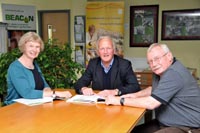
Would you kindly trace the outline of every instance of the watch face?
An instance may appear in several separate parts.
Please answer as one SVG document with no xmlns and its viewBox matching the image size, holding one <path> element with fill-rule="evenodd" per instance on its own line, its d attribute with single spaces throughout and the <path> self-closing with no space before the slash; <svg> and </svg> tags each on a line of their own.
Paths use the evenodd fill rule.
<svg viewBox="0 0 200 133">
<path fill-rule="evenodd" d="M 120 103 L 123 107 L 124 103 L 124 98 L 121 98 L 120 101 Z"/>
</svg>

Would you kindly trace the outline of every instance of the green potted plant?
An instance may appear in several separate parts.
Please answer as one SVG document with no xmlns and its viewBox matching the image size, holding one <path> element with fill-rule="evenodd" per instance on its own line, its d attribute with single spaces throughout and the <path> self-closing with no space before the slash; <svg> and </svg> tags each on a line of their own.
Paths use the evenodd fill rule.
<svg viewBox="0 0 200 133">
<path fill-rule="evenodd" d="M 76 62 L 72 59 L 71 55 L 73 51 L 69 44 L 58 45 L 54 45 L 58 43 L 55 40 L 51 43 L 45 43 L 45 47 L 44 51 L 40 53 L 40 54 L 36 60 L 40 67 L 43 73 L 45 78 L 51 87 L 52 88 L 72 88 L 74 84 L 77 80 L 78 78 L 78 74 L 82 74 L 83 70 L 84 72 L 84 67 L 80 64 Z M 7 88 L 6 78 L 7 74 L 7 70 L 11 62 L 20 57 L 21 54 L 18 48 L 9 52 L 1 54 L 0 57 L 0 95 L 2 96 L 6 94 Z"/>
</svg>

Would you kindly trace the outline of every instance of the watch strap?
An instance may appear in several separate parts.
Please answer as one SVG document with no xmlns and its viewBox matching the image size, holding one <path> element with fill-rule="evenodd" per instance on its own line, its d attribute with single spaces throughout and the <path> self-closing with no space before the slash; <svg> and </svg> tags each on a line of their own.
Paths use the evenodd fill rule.
<svg viewBox="0 0 200 133">
<path fill-rule="evenodd" d="M 124 97 L 120 99 L 120 102 L 121 106 L 125 106 L 124 105 L 125 98 Z"/>
</svg>

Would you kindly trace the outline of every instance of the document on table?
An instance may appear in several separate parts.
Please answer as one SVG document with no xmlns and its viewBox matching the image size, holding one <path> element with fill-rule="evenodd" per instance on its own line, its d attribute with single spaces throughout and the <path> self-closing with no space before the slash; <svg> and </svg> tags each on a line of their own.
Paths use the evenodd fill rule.
<svg viewBox="0 0 200 133">
<path fill-rule="evenodd" d="M 28 99 L 22 98 L 13 100 L 13 101 L 24 104 L 30 106 L 38 105 L 49 102 L 53 102 L 53 98 L 51 97 L 43 97 L 45 98 L 33 99 Z"/>
<path fill-rule="evenodd" d="M 74 95 L 76 96 L 71 97 L 73 98 L 67 99 L 67 102 L 71 102 L 84 103 L 94 103 L 105 102 L 105 99 L 104 98 L 97 95 L 85 96 L 87 95 Z"/>
</svg>

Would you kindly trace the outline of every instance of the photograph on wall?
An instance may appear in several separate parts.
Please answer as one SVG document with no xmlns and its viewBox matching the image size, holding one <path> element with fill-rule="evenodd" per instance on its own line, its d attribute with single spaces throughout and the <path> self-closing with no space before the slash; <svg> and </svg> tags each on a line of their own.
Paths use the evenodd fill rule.
<svg viewBox="0 0 200 133">
<path fill-rule="evenodd" d="M 146 6 L 131 6 L 130 9 L 130 47 L 148 47 L 150 44 L 158 42 L 157 41 L 158 22 L 158 5 L 150 5 Z"/>
<path fill-rule="evenodd" d="M 162 40 L 200 40 L 200 9 L 187 9 L 183 10 L 176 10 L 162 11 Z"/>
<path fill-rule="evenodd" d="M 86 65 L 88 64 L 89 60 L 98 56 L 96 50 L 96 42 L 99 36 L 108 35 L 112 37 L 116 46 L 116 54 L 122 57 L 124 56 L 123 49 L 122 49 L 124 38 L 123 33 L 124 35 L 124 2 L 88 2 L 86 9 Z"/>
</svg>

